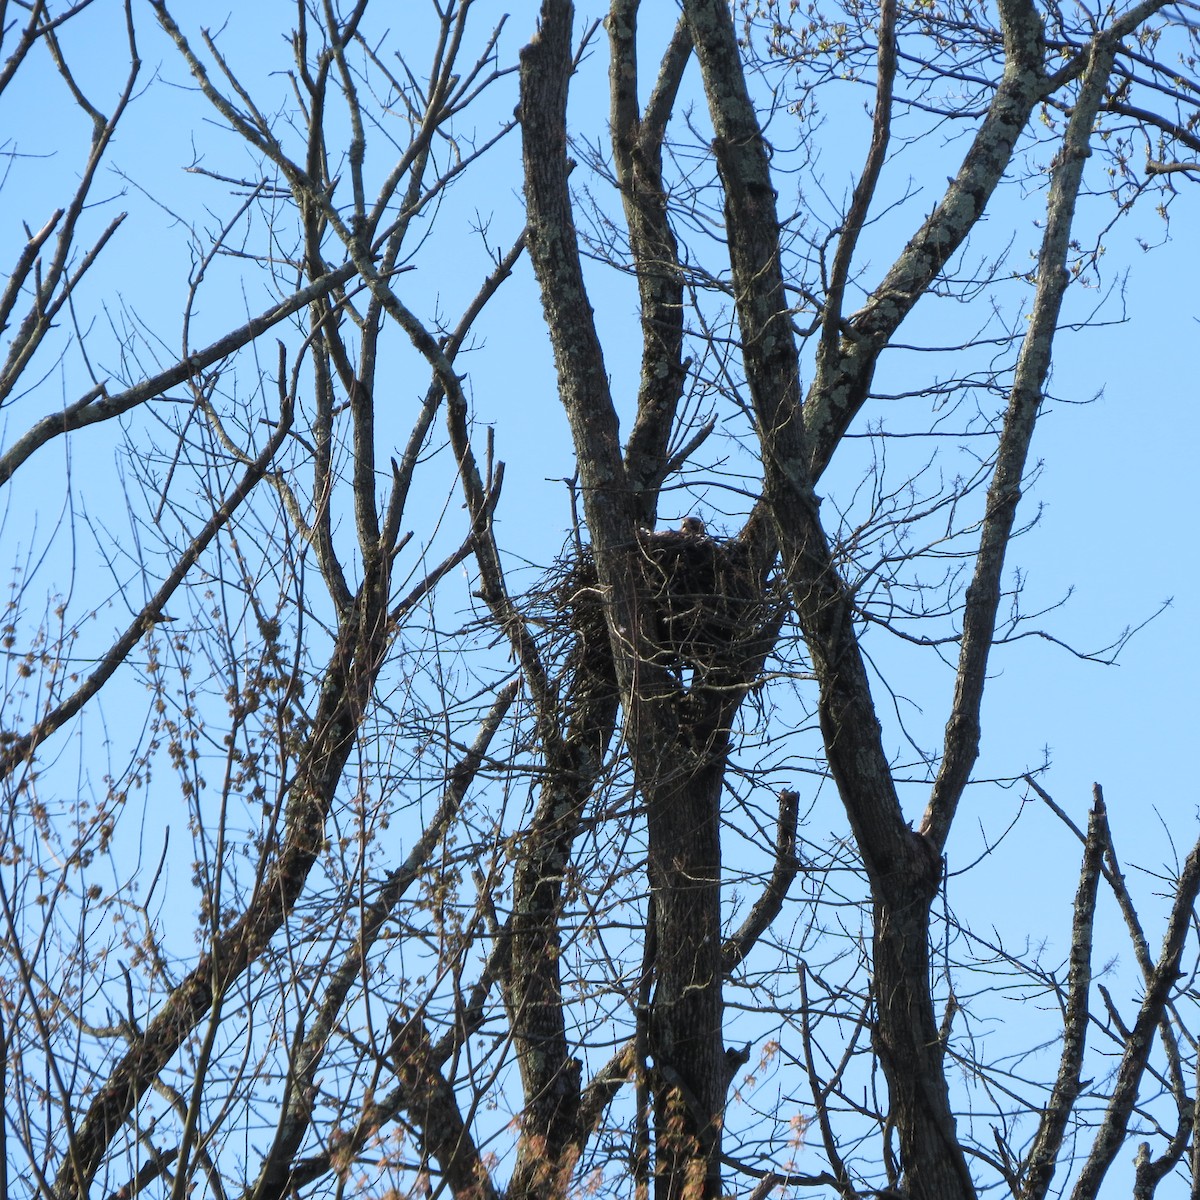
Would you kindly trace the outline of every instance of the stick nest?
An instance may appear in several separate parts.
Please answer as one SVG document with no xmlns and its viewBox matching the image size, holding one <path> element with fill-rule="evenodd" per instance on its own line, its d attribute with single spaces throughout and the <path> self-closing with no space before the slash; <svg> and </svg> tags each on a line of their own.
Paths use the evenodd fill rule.
<svg viewBox="0 0 1200 1200">
<path fill-rule="evenodd" d="M 754 567 L 747 544 L 737 538 L 723 542 L 704 533 L 684 530 L 641 531 L 637 541 L 638 560 L 644 584 L 643 593 L 654 607 L 653 627 L 658 661 L 673 668 L 724 665 L 736 668 L 756 651 L 767 628 L 776 622 L 779 602 L 772 580 Z M 577 668 L 580 654 L 590 660 L 608 651 L 605 602 L 590 546 L 561 557 L 527 596 L 535 620 L 550 632 L 550 641 L 568 650 Z"/>
</svg>

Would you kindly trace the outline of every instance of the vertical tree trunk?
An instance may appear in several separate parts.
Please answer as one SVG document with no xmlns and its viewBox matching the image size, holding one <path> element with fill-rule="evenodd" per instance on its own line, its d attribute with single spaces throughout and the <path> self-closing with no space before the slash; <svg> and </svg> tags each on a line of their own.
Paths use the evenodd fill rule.
<svg viewBox="0 0 1200 1200">
<path fill-rule="evenodd" d="M 521 54 L 521 104 L 528 224 L 527 242 L 553 343 L 560 393 L 576 445 L 586 515 L 608 622 L 627 741 L 639 790 L 647 804 L 650 886 L 654 892 L 658 946 L 649 1034 L 655 1081 L 656 1194 L 662 1200 L 717 1200 L 720 1194 L 720 1116 L 723 1106 L 719 813 L 730 720 L 738 705 L 728 690 L 692 702 L 664 665 L 655 637 L 654 605 L 643 575 L 635 505 L 617 435 L 617 421 L 583 279 L 567 184 L 565 111 L 568 80 L 572 71 L 572 5 L 564 0 L 544 0 L 538 34 Z"/>
<path fill-rule="evenodd" d="M 644 789 L 647 805 L 651 885 L 655 898 L 657 948 L 657 985 L 650 1018 L 650 1047 L 655 1064 L 656 1200 L 716 1200 L 721 1194 L 720 1164 L 721 1118 L 725 1097 L 723 1064 L 720 881 L 720 807 L 727 741 L 724 731 L 718 731 L 705 746 L 664 746 L 661 767 L 677 764 Z"/>
</svg>

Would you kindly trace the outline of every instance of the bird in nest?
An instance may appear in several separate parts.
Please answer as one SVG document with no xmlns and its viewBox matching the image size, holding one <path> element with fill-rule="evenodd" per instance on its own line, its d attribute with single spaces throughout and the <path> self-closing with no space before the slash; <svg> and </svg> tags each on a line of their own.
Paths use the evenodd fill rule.
<svg viewBox="0 0 1200 1200">
<path fill-rule="evenodd" d="M 651 531 L 645 529 L 639 530 L 639 536 L 644 542 L 661 547 L 673 546 L 681 549 L 685 547 L 697 547 L 712 540 L 707 532 L 704 521 L 697 516 L 689 515 L 682 518 L 678 528 Z"/>
<path fill-rule="evenodd" d="M 676 553 L 698 551 L 703 546 L 714 545 L 701 518 L 689 516 L 679 522 L 679 529 L 638 529 L 638 536 L 645 544 Z"/>
<path fill-rule="evenodd" d="M 658 542 L 699 541 L 709 541 L 708 530 L 700 518 L 688 516 L 679 521 L 679 529 L 651 529 L 643 528 L 636 530 L 640 538 Z"/>
</svg>

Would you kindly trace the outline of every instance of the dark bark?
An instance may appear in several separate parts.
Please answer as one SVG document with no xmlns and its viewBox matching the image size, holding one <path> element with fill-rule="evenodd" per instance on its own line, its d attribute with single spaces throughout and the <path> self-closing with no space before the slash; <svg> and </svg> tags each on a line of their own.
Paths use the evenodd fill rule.
<svg viewBox="0 0 1200 1200">
<path fill-rule="evenodd" d="M 521 54 L 521 98 L 529 247 L 555 355 L 561 397 L 574 436 L 587 519 L 636 784 L 645 802 L 657 956 L 648 1032 L 655 1108 L 655 1190 L 660 1200 L 720 1196 L 720 1120 L 728 1081 L 721 1030 L 723 1009 L 720 904 L 720 805 L 732 718 L 774 635 L 748 648 L 742 624 L 725 632 L 725 640 L 740 647 L 729 661 L 695 664 L 692 688 L 684 689 L 679 676 L 680 646 L 664 638 L 661 608 L 665 584 L 638 535 L 638 521 L 651 522 L 681 381 L 681 282 L 657 170 L 665 108 L 686 58 L 688 38 L 677 30 L 644 123 L 637 122 L 632 5 L 616 5 L 610 23 L 615 59 L 613 86 L 614 142 L 643 301 L 643 371 L 637 420 L 624 458 L 619 447 L 616 418 L 582 276 L 567 180 L 565 105 L 571 68 L 571 4 L 546 0 L 538 35 Z M 748 529 L 743 568 L 765 586 L 765 522 Z"/>
<path fill-rule="evenodd" d="M 720 1120 L 728 1080 L 724 1070 L 722 965 L 720 931 L 720 805 L 728 742 L 728 716 L 718 704 L 709 719 L 687 726 L 675 743 L 664 743 L 662 762 L 675 764 L 675 772 L 658 771 L 641 786 L 647 808 L 650 885 L 655 897 L 656 985 L 650 1012 L 649 1049 L 654 1062 L 653 1079 L 656 1145 L 655 1194 L 661 1200 L 720 1196 Z"/>
<path fill-rule="evenodd" d="M 677 26 L 644 118 L 638 113 L 638 65 L 636 46 L 638 0 L 614 0 L 607 21 L 611 50 L 610 77 L 612 140 L 617 177 L 630 240 L 630 250 L 637 275 L 643 341 L 637 415 L 626 444 L 625 461 L 640 523 L 652 525 L 657 511 L 658 489 L 666 475 L 669 444 L 686 375 L 682 358 L 684 306 L 683 273 L 679 264 L 677 243 L 668 218 L 668 203 L 662 180 L 662 144 L 668 116 L 691 50 L 690 33 L 684 20 Z"/>
<path fill-rule="evenodd" d="M 481 1155 L 461 1114 L 453 1088 L 440 1069 L 423 1022 L 415 1015 L 405 1020 L 392 1021 L 389 1031 L 392 1041 L 392 1055 L 396 1072 L 406 1093 L 405 1107 L 422 1134 L 423 1143 L 437 1158 L 450 1193 L 457 1200 L 498 1200 L 498 1192 L 483 1168 Z"/>
<path fill-rule="evenodd" d="M 563 721 L 563 738 L 547 753 L 547 779 L 514 872 L 510 970 L 506 973 L 506 997 L 526 1103 L 516 1166 L 509 1184 L 509 1197 L 560 1196 L 568 1192 L 572 1174 L 588 1133 L 581 1110 L 581 1063 L 570 1055 L 561 978 L 561 917 L 564 883 L 585 806 L 600 771 L 616 725 L 617 702 L 605 627 L 584 626 L 574 656 L 574 670 L 565 704 L 556 716 Z"/>
<path fill-rule="evenodd" d="M 1081 1071 L 1089 1017 L 1088 1005 L 1091 976 L 1092 939 L 1098 886 L 1104 854 L 1106 817 L 1102 798 L 1097 793 L 1089 820 L 1084 856 L 1075 900 L 1067 994 L 1063 1017 L 1063 1044 L 1058 1075 L 1051 1098 L 1044 1111 L 1026 1161 L 1020 1200 L 1043 1200 L 1053 1177 L 1074 1104 L 1082 1088 Z"/>
<path fill-rule="evenodd" d="M 1124 1143 L 1129 1123 L 1137 1103 L 1139 1086 L 1148 1063 L 1151 1049 L 1174 988 L 1180 977 L 1180 962 L 1186 938 L 1194 918 L 1193 907 L 1200 892 L 1200 845 L 1199 841 L 1192 848 L 1175 885 L 1174 897 L 1160 954 L 1150 978 L 1134 1024 L 1127 1034 L 1112 1093 L 1089 1156 L 1075 1183 L 1071 1200 L 1094 1200 L 1099 1195 L 1109 1168 Z M 1155 1171 L 1148 1161 L 1139 1161 L 1138 1180 L 1144 1194 Z"/>
</svg>

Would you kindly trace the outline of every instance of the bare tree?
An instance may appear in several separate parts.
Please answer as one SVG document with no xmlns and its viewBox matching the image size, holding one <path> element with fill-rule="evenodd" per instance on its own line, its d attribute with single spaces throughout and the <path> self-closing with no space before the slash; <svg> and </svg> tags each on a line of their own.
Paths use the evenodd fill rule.
<svg viewBox="0 0 1200 1200">
<path fill-rule="evenodd" d="M 612 0 L 600 31 L 557 0 L 515 31 L 467 0 L 408 11 L 397 34 L 378 4 L 299 0 L 280 60 L 237 22 L 210 32 L 167 3 L 52 7 L 38 0 L 7 25 L 0 93 L 56 85 L 91 133 L 69 200 L 50 213 L 5 220 L 11 270 L 0 300 L 7 548 L 19 564 L 3 633 L 0 1069 L 7 1096 L 0 1194 L 33 1198 L 443 1194 L 478 1197 L 801 1195 L 1095 1197 L 1134 1142 L 1133 1194 L 1200 1185 L 1194 985 L 1200 841 L 1141 899 L 1125 880 L 1098 786 L 1083 829 L 1016 749 L 1002 795 L 1035 796 L 1082 851 L 1073 911 L 1060 914 L 1065 956 L 969 920 L 971 872 L 948 875 L 962 798 L 978 778 L 983 692 L 998 649 L 1034 632 L 1061 645 L 1052 614 L 1025 612 L 1013 558 L 1031 449 L 1072 287 L 1097 280 L 1105 241 L 1176 201 L 1196 165 L 1192 13 L 1159 0 L 1091 13 L 1003 0 L 994 17 L 967 4 L 810 7 L 685 0 L 671 16 Z M 108 281 L 129 224 L 96 183 L 110 159 L 125 185 L 169 214 L 191 255 L 178 330 Z M 570 518 L 527 531 L 506 520 L 505 450 L 557 411 L 567 418 Z M 160 97 L 202 134 L 167 195 L 115 156 L 114 137 Z M 870 106 L 862 164 L 840 205 L 820 166 L 821 104 L 859 89 Z M 1043 206 L 1034 269 L 1013 272 L 982 222 L 1014 180 Z M 931 660 L 924 694 L 943 743 L 932 752 L 899 716 L 891 644 Z M 1093 944 L 1104 905 L 1123 918 L 1137 971 L 1102 983 Z M 518 413 L 505 376 L 550 345 L 558 393 Z M 902 175 L 943 128 L 937 203 L 916 213 Z M 488 343 L 500 305 L 541 301 L 542 323 L 524 314 L 516 356 Z M 904 339 L 931 306 L 954 333 L 931 359 Z M 88 37 L 126 45 L 124 77 L 96 79 Z M 48 535 L 10 516 L 44 504 L 50 478 L 67 499 Z M 603 339 L 597 315 L 635 295 L 634 338 Z M 44 160 L 13 144 L 7 185 L 25 199 Z M 608 110 L 569 89 L 607 60 Z M 903 390 L 902 438 L 882 420 L 883 395 Z M 1081 196 L 1105 194 L 1101 225 L 1078 216 Z M 1015 997 L 1039 1015 L 1015 1029 L 1001 1015 Z"/>
</svg>

